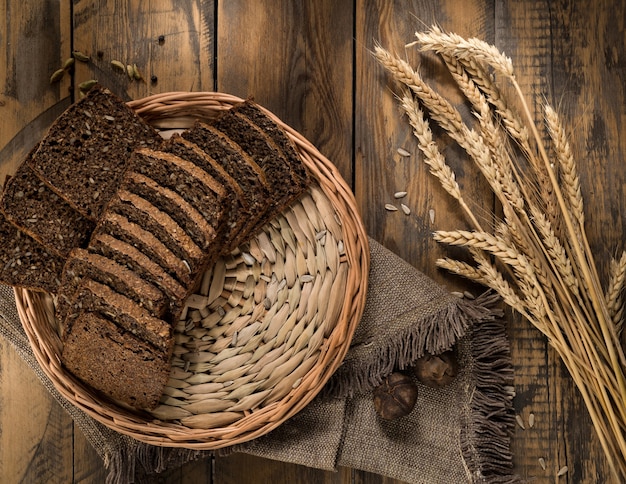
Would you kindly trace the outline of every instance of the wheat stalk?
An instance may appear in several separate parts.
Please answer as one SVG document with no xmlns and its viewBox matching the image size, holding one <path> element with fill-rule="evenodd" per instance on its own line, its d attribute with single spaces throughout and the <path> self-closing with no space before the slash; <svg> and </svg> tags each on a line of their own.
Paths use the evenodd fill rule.
<svg viewBox="0 0 626 484">
<path fill-rule="evenodd" d="M 448 193 L 458 201 L 475 230 L 436 231 L 433 237 L 440 243 L 467 247 L 475 264 L 444 258 L 436 262 L 441 267 L 494 289 L 507 304 L 527 319 L 544 334 L 566 366 L 584 401 L 611 469 L 620 482 L 626 481 L 626 360 L 619 339 L 623 326 L 624 305 L 622 295 L 626 278 L 626 251 L 612 264 L 610 281 L 604 293 L 584 229 L 584 207 L 574 155 L 559 117 L 551 106 L 544 106 L 544 123 L 549 139 L 543 140 L 514 74 L 512 61 L 495 47 L 477 39 L 466 39 L 433 26 L 429 31 L 415 33 L 417 41 L 407 45 L 417 45 L 421 51 L 433 51 L 439 55 L 472 108 L 475 118 L 474 127 L 465 123 L 458 111 L 407 63 L 378 45 L 374 53 L 379 62 L 406 88 L 400 100 L 426 163 Z M 503 221 L 492 223 L 493 233 L 482 229 L 479 219 L 464 200 L 453 172 L 438 149 L 429 126 L 434 121 L 462 148 L 487 181 L 502 207 Z M 515 96 L 513 100 L 507 99 L 498 85 L 498 80 L 509 83 Z M 513 104 L 521 106 L 521 114 L 512 108 Z"/>
</svg>

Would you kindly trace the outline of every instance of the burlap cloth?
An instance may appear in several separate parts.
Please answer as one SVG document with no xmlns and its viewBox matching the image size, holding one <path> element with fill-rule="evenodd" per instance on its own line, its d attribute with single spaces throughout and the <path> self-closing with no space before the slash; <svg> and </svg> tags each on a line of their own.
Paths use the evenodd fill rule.
<svg viewBox="0 0 626 484">
<path fill-rule="evenodd" d="M 270 433 L 253 441 L 223 450 L 219 454 L 241 452 L 327 470 L 335 470 L 341 466 L 364 470 L 412 483 L 515 482 L 509 441 L 515 424 L 512 403 L 513 374 L 507 338 L 497 299 L 493 295 L 485 294 L 472 300 L 451 293 L 370 238 L 371 260 L 370 279 L 365 311 L 345 360 L 320 394 L 302 411 Z M 151 475 L 195 459 L 211 457 L 211 452 L 157 447 L 144 444 L 115 432 L 92 419 L 61 397 L 39 367 L 20 324 L 11 287 L 0 285 L 0 332 L 34 371 L 48 390 L 69 413 L 103 460 L 109 471 L 108 483 L 148 482 Z M 392 370 L 405 368 L 426 352 L 437 353 L 453 347 L 457 349 L 461 371 L 453 384 L 439 390 L 420 385 L 416 407 L 409 416 L 393 421 L 384 421 L 376 416 L 370 391 Z"/>
</svg>

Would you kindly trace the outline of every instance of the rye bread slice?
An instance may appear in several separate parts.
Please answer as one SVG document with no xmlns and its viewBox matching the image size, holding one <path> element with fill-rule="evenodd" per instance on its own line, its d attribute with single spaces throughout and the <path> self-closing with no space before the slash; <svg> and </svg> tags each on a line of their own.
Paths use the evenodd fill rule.
<svg viewBox="0 0 626 484">
<path fill-rule="evenodd" d="M 269 185 L 264 172 L 252 158 L 237 144 L 227 137 L 224 133 L 205 123 L 197 121 L 192 128 L 181 133 L 183 138 L 194 143 L 223 167 L 237 182 L 245 194 L 245 201 L 249 207 L 250 215 L 234 242 L 233 247 L 243 243 L 253 235 L 251 231 L 264 216 L 270 205 Z"/>
<path fill-rule="evenodd" d="M 285 129 L 277 124 L 275 120 L 271 118 L 263 108 L 251 100 L 247 100 L 232 107 L 232 111 L 243 115 L 263 130 L 274 142 L 282 152 L 289 164 L 293 174 L 302 189 L 309 186 L 311 182 L 311 177 L 298 152 L 294 143 L 287 135 Z"/>
<path fill-rule="evenodd" d="M 206 255 L 206 251 L 211 248 L 215 250 L 215 242 L 218 236 L 216 229 L 196 208 L 175 191 L 161 185 L 150 177 L 134 171 L 128 173 L 122 189 L 118 191 L 118 196 L 123 200 L 135 200 L 139 198 L 153 206 L 152 214 L 161 218 L 168 217 L 176 223 L 193 242 L 203 256 Z M 176 234 L 176 237 L 181 237 L 181 234 Z M 194 256 L 194 264 L 197 259 Z M 133 205 L 138 202 L 132 201 Z"/>
<path fill-rule="evenodd" d="M 228 190 L 232 191 L 236 199 L 241 200 L 242 207 L 249 209 L 249 203 L 246 199 L 246 195 L 243 189 L 240 185 L 226 170 L 220 163 L 194 143 L 184 138 L 178 133 L 174 133 L 169 139 L 165 141 L 161 148 L 163 151 L 174 154 L 191 162 L 205 171 Z"/>
<path fill-rule="evenodd" d="M 211 244 L 222 243 L 220 239 L 225 234 L 226 214 L 230 212 L 229 206 L 232 202 L 232 192 L 228 192 L 225 187 L 214 178 L 206 171 L 189 160 L 167 152 L 147 149 L 140 149 L 135 154 L 132 169 L 133 171 L 149 177 L 161 186 L 175 193 L 197 210 L 213 229 L 210 235 L 213 239 Z"/>
<path fill-rule="evenodd" d="M 55 120 L 29 163 L 37 175 L 56 193 L 84 216 L 94 221 L 99 218 L 106 204 L 120 184 L 128 165 L 129 158 L 134 149 L 141 147 L 156 147 L 163 141 L 158 133 L 138 116 L 121 100 L 107 89 L 97 85 L 90 90 L 85 97 L 73 104 Z"/>
<path fill-rule="evenodd" d="M 227 216 L 227 226 L 224 237 L 224 246 L 221 253 L 225 254 L 230 252 L 234 249 L 239 232 L 245 227 L 248 220 L 252 217 L 248 198 L 240 185 L 219 163 L 195 144 L 175 133 L 163 146 L 162 150 L 187 160 L 206 171 L 217 181 L 226 188 L 228 194 L 226 204 L 228 211 Z"/>
<path fill-rule="evenodd" d="M 67 257 L 70 251 L 76 247 L 84 247 L 95 226 L 94 222 L 83 216 L 48 187 L 32 170 L 27 160 L 19 166 L 17 171 L 7 182 L 0 203 L 0 208 L 7 219 L 21 230 L 39 242 L 49 251 L 61 257 Z"/>
<path fill-rule="evenodd" d="M 188 233 L 185 227 L 181 226 L 170 214 L 164 211 L 151 200 L 159 201 L 159 192 L 155 189 L 159 185 L 150 179 L 139 174 L 131 173 L 132 177 L 138 183 L 131 185 L 126 185 L 129 189 L 119 189 L 108 208 L 106 212 L 117 213 L 125 216 L 130 221 L 142 227 L 147 231 L 151 232 L 180 259 L 186 261 L 190 273 L 192 268 L 203 264 L 206 258 L 205 252 Z M 198 222 L 209 227 L 199 213 L 196 212 Z M 172 203 L 167 207 L 172 211 L 176 212 L 176 205 Z M 186 222 L 193 226 L 193 222 Z M 107 219 L 105 214 L 102 220 Z M 152 199 L 147 199 L 146 195 Z"/>
<path fill-rule="evenodd" d="M 301 194 L 301 186 L 296 176 L 292 171 L 289 163 L 276 143 L 258 126 L 245 116 L 231 109 L 223 112 L 212 122 L 213 126 L 222 132 L 241 147 L 257 164 L 264 172 L 270 187 L 271 212 L 272 216 L 285 207 Z M 266 217 L 266 221 L 273 217 Z"/>
<path fill-rule="evenodd" d="M 188 288 L 173 277 L 151 258 L 132 245 L 113 236 L 105 233 L 94 233 L 87 248 L 91 252 L 100 254 L 128 267 L 144 279 L 161 289 L 169 297 L 169 314 L 166 319 L 171 322 L 176 321 L 183 308 L 183 303 L 190 292 Z"/>
<path fill-rule="evenodd" d="M 37 291 L 43 291 L 54 294 L 58 291 L 65 259 L 49 251 L 34 239 L 18 229 L 15 225 L 6 220 L 4 214 L 0 213 L 0 256 L 0 282 L 15 287 L 21 287 Z"/>
<path fill-rule="evenodd" d="M 72 329 L 65 337 L 61 359 L 68 371 L 89 386 L 116 400 L 138 409 L 152 409 L 157 406 L 169 377 L 170 371 L 171 350 L 155 347 L 119 327 L 102 313 L 84 311 L 77 317 Z"/>
<path fill-rule="evenodd" d="M 84 249 L 76 248 L 70 254 L 64 267 L 61 282 L 57 296 L 56 315 L 59 320 L 63 322 L 83 278 L 87 277 L 99 283 L 107 285 L 117 292 L 125 295 L 144 308 L 154 317 L 163 317 L 167 309 L 169 302 L 164 293 L 154 285 L 141 277 L 137 273 L 109 258 L 88 251 Z"/>
<path fill-rule="evenodd" d="M 152 232 L 144 228 L 121 213 L 110 210 L 106 210 L 97 229 L 98 233 L 105 233 L 113 236 L 131 245 L 156 262 L 169 274 L 182 284 L 187 285 L 193 282 L 190 273 L 190 264 L 185 260 L 186 255 L 180 256 L 171 251 L 162 241 L 163 237 L 159 238 Z M 154 222 L 149 221 L 145 222 L 143 218 L 135 216 L 131 213 L 132 218 L 143 223 L 147 226 Z M 123 212 L 133 212 L 132 208 L 124 211 L 125 205 L 112 207 Z"/>
<path fill-rule="evenodd" d="M 106 316 L 116 323 L 121 329 L 132 334 L 162 351 L 170 351 L 173 343 L 173 334 L 171 324 L 159 318 L 154 317 L 145 309 L 128 297 L 115 291 L 109 286 L 97 282 L 85 276 L 81 281 L 63 324 L 64 334 L 70 334 L 77 319 L 83 311 L 98 312 Z"/>
</svg>

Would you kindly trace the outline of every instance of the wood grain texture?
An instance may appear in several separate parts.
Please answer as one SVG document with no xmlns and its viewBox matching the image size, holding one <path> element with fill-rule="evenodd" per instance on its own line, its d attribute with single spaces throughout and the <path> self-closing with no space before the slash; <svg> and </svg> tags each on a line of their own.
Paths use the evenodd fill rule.
<svg viewBox="0 0 626 484">
<path fill-rule="evenodd" d="M 436 23 L 465 36 L 471 32 L 478 36 L 490 36 L 489 18 L 493 15 L 490 5 L 483 2 L 459 2 L 361 1 L 357 8 L 357 37 L 356 59 L 357 71 L 355 111 L 355 195 L 368 232 L 375 239 L 434 279 L 453 288 L 467 287 L 464 281 L 452 279 L 435 267 L 435 260 L 444 254 L 442 248 L 432 240 L 431 233 L 436 229 L 469 228 L 468 223 L 461 214 L 456 203 L 444 191 L 430 174 L 422 159 L 407 119 L 402 113 L 396 97 L 402 91 L 372 55 L 375 42 L 417 66 L 420 60 L 418 49 L 404 46 L 415 40 L 414 33 Z M 483 181 L 473 173 L 466 155 L 446 138 L 442 137 L 440 146 L 449 164 L 459 175 L 463 189 L 473 204 L 487 211 L 492 211 L 493 202 Z M 421 61 L 424 78 L 434 86 L 458 108 L 463 111 L 463 101 L 452 81 L 439 64 L 428 59 Z M 400 210 L 391 213 L 384 208 L 389 203 L 398 206 L 402 202 L 410 208 L 411 214 L 407 216 Z M 401 200 L 395 200 L 393 194 L 398 191 L 407 191 L 407 196 Z M 408 151 L 412 156 L 400 156 L 398 147 Z"/>
<path fill-rule="evenodd" d="M 59 483 L 71 482 L 73 473 L 73 423 L 71 418 L 50 395 L 27 365 L 22 361 L 8 342 L 2 339 L 0 346 L 0 480 L 7 483 L 28 482 L 38 483 L 42 482 Z"/>
<path fill-rule="evenodd" d="M 0 172 L 0 182 L 3 182 L 6 174 L 12 173 L 32 145 L 42 135 L 41 124 L 33 121 L 43 117 L 50 121 L 59 114 L 59 110 L 54 108 L 65 98 L 69 97 L 68 88 L 70 84 L 69 76 L 65 76 L 59 83 L 51 85 L 49 80 L 52 73 L 60 67 L 65 59 L 70 55 L 70 10 L 68 2 L 40 2 L 33 0 L 26 1 L 0 1 Z M 10 146 L 10 150 L 2 150 L 5 146 Z M 50 117 L 45 115 L 51 109 Z"/>
<path fill-rule="evenodd" d="M 554 106 L 560 113 L 569 135 L 579 168 L 587 218 L 586 230 L 601 274 L 606 275 L 610 258 L 623 249 L 624 231 L 621 213 L 624 209 L 624 149 L 620 134 L 624 126 L 624 84 L 623 53 L 626 46 L 624 34 L 624 7 L 601 2 L 583 6 L 576 2 L 528 2 L 524 5 L 511 2 L 498 14 L 497 23 L 502 26 L 497 35 L 498 45 L 512 57 L 520 84 L 531 102 L 536 120 L 543 119 L 539 103 L 545 100 Z M 516 466 L 522 476 L 529 478 L 548 479 L 564 465 L 568 466 L 568 478 L 572 482 L 610 482 L 611 477 L 582 400 L 554 351 L 546 347 L 544 339 L 524 321 L 514 318 L 511 328 L 511 341 L 516 370 L 516 407 L 520 415 L 536 414 L 536 424 L 533 429 L 517 430 L 514 446 Z M 538 464 L 537 457 L 544 457 L 548 467 L 544 472 Z"/>
<path fill-rule="evenodd" d="M 245 98 L 250 96 L 273 112 L 285 122 L 300 132 L 337 165 L 346 180 L 352 180 L 352 123 L 353 65 L 352 61 L 353 23 L 354 12 L 352 2 L 345 0 L 325 0 L 312 2 L 296 2 L 285 0 L 266 2 L 249 2 L 241 0 L 218 2 L 217 51 L 217 90 L 234 94 Z"/>
<path fill-rule="evenodd" d="M 344 484 L 352 481 L 352 473 L 350 469 L 342 468 L 334 473 L 283 462 L 271 461 L 254 456 L 241 454 L 234 454 L 228 457 L 216 459 L 214 481 L 215 483 L 226 484 L 255 483 L 280 484 L 305 483 L 328 484 Z"/>
<path fill-rule="evenodd" d="M 0 0 L 0 177 L 12 172 L 54 119 L 79 95 L 77 85 L 94 77 L 125 99 L 174 90 L 219 90 L 245 97 L 250 95 L 312 141 L 333 162 L 352 186 L 369 234 L 447 288 L 479 290 L 435 268 L 435 260 L 442 255 L 461 255 L 432 242 L 432 230 L 469 227 L 457 208 L 424 167 L 408 125 L 399 108 L 387 75 L 371 55 L 375 40 L 413 62 L 417 52 L 405 46 L 416 31 L 435 23 L 448 30 L 492 42 L 512 58 L 518 79 L 538 120 L 542 118 L 539 104 L 545 99 L 558 109 L 569 132 L 581 174 L 589 238 L 603 277 L 611 259 L 623 249 L 626 177 L 624 132 L 626 124 L 626 5 L 618 0 L 591 2 L 532 0 L 513 1 L 445 0 L 308 1 L 268 0 L 261 2 L 197 0 L 76 0 L 69 2 Z M 611 482 L 609 472 L 582 401 L 557 355 L 527 322 L 509 313 L 509 333 L 516 374 L 516 410 L 527 429 L 516 428 L 512 446 L 516 473 L 532 482 L 554 482 L 556 471 L 565 464 L 569 470 L 562 482 L 582 483 Z M 104 482 L 104 464 L 59 405 L 54 402 L 9 345 L 0 340 L 0 482 Z M 393 479 L 345 468 L 334 473 L 243 455 L 197 461 L 154 478 L 151 483 L 284 483 L 401 484 Z M 442 147 L 465 190 L 486 215 L 495 208 L 480 177 L 468 166 L 463 152 L 444 139 Z M 422 66 L 426 76 L 463 111 L 463 100 L 436 62 L 426 60 Z M 91 56 L 90 63 L 80 64 L 58 84 L 50 85 L 49 76 L 70 54 L 72 47 Z M 111 60 L 137 64 L 147 82 L 136 82 L 111 68 Z M 411 208 L 410 216 L 385 211 L 384 204 L 403 202 Z M 398 202 L 392 195 L 402 189 L 409 194 Z M 410 158 L 398 155 L 399 146 L 411 152 Z M 535 414 L 535 426 L 528 427 L 529 414 Z M 546 460 L 547 470 L 540 468 L 539 456 Z"/>
<path fill-rule="evenodd" d="M 73 19 L 73 47 L 91 57 L 89 63 L 76 63 L 74 86 L 78 97 L 77 86 L 88 79 L 96 79 L 124 99 L 136 99 L 150 94 L 171 91 L 210 91 L 214 89 L 213 46 L 214 4 L 212 0 L 149 0 L 88 0 L 75 3 Z M 130 80 L 126 73 L 112 68 L 111 60 L 116 60 L 126 65 L 136 64 L 143 77 L 144 81 Z M 156 82 L 150 80 L 156 75 Z"/>
<path fill-rule="evenodd" d="M 525 479 L 546 479 L 555 475 L 560 468 L 564 444 L 559 426 L 560 398 L 556 391 L 558 387 L 556 383 L 558 359 L 548 348 L 546 341 L 531 325 L 516 315 L 510 313 L 510 319 L 515 322 L 509 328 L 512 355 L 515 361 L 524 361 L 524 365 L 516 364 L 515 382 L 516 396 L 514 402 L 516 411 L 527 429 L 517 426 L 513 447 L 514 460 L 517 472 Z M 496 24 L 500 26 L 496 31 L 496 45 L 513 59 L 519 84 L 526 95 L 534 118 L 542 120 L 541 93 L 549 95 L 549 77 L 551 66 L 549 58 L 550 46 L 549 18 L 545 15 L 546 4 L 534 3 L 521 6 L 508 4 L 497 11 Z M 535 426 L 531 429 L 527 422 L 529 413 L 535 414 Z M 540 466 L 539 457 L 546 461 L 546 471 Z"/>
</svg>

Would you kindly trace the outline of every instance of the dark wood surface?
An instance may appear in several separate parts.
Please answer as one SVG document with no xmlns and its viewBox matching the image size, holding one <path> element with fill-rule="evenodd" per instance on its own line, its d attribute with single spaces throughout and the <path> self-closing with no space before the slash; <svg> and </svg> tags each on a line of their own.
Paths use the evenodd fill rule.
<svg viewBox="0 0 626 484">
<path fill-rule="evenodd" d="M 587 216 L 587 231 L 602 274 L 606 274 L 610 258 L 623 249 L 626 169 L 626 4 L 621 1 L 533 1 L 425 0 L 418 1 L 314 0 L 215 1 L 211 0 L 8 0 L 0 3 L 0 176 L 11 173 L 54 118 L 78 95 L 76 86 L 84 80 L 96 78 L 127 100 L 172 90 L 217 90 L 256 99 L 309 139 L 336 164 L 353 189 L 369 235 L 451 290 L 467 287 L 435 266 L 435 260 L 445 252 L 429 236 L 435 228 L 463 228 L 468 226 L 415 155 L 405 159 L 397 155 L 398 146 L 417 153 L 410 130 L 397 105 L 386 76 L 370 52 L 376 42 L 413 60 L 415 53 L 404 49 L 416 30 L 437 23 L 447 30 L 492 42 L 512 58 L 520 84 L 540 119 L 539 102 L 545 100 L 558 107 L 568 128 L 579 165 Z M 583 404 L 561 363 L 540 335 L 527 322 L 509 314 L 509 332 L 515 368 L 516 410 L 525 422 L 533 412 L 535 427 L 516 430 L 512 445 L 516 473 L 533 482 L 554 482 L 556 471 L 566 464 L 570 471 L 557 482 L 584 483 L 610 482 L 609 472 Z M 0 341 L 0 482 L 99 483 L 107 476 L 101 461 L 61 407 L 48 394 L 6 341 Z M 241 455 L 197 462 L 166 473 L 158 481 L 172 483 L 391 483 L 396 481 L 350 468 L 333 473 Z M 458 170 L 463 187 L 486 211 L 494 209 L 478 178 L 452 150 L 450 163 Z M 51 86 L 48 79 L 74 48 L 92 56 L 91 63 L 77 64 L 74 74 Z M 148 82 L 134 82 L 110 69 L 111 59 L 137 64 Z M 406 190 L 411 216 L 388 212 L 383 208 L 397 190 Z M 546 471 L 538 464 L 540 456 L 547 462 Z"/>
</svg>

